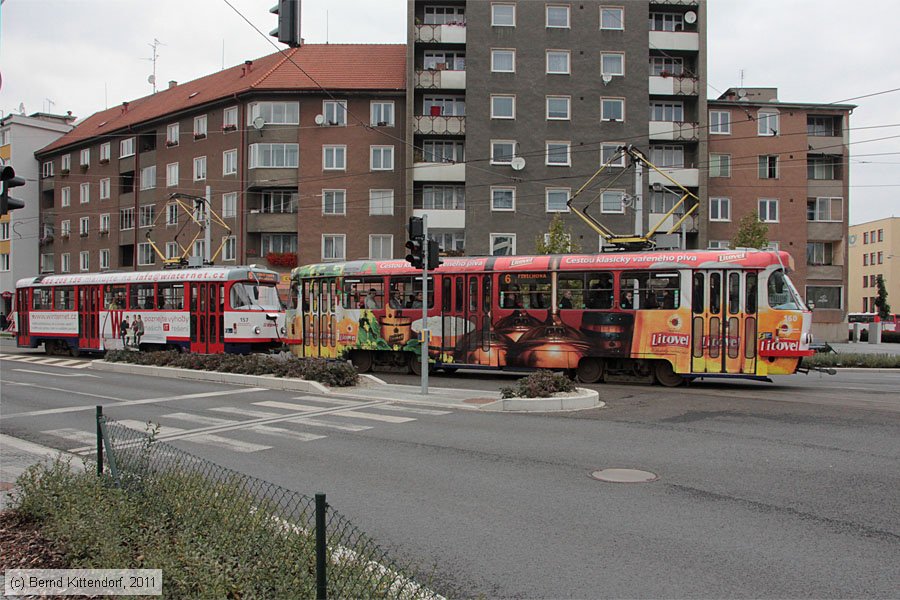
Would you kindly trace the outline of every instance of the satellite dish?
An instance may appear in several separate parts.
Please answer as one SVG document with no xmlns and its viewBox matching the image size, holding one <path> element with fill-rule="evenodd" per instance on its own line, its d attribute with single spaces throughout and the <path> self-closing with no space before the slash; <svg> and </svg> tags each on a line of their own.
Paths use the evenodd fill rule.
<svg viewBox="0 0 900 600">
<path fill-rule="evenodd" d="M 737 94 L 738 98 L 744 98 L 747 96 L 747 92 L 744 88 L 740 88 L 737 90 Z"/>
<path fill-rule="evenodd" d="M 523 157 L 514 157 L 510 164 L 513 170 L 520 171 L 524 169 L 526 162 Z"/>
<path fill-rule="evenodd" d="M 252 125 L 255 129 L 260 130 L 264 127 L 265 123 L 265 119 L 263 117 L 259 116 L 254 119 L 253 118 Z"/>
<path fill-rule="evenodd" d="M 153 84 L 155 84 L 156 80 L 155 75 L 152 74 L 148 76 L 148 83 Z"/>
<path fill-rule="evenodd" d="M 316 124 L 316 125 L 320 125 L 320 126 L 325 124 L 325 119 L 324 115 L 320 114 L 319 114 L 317 115 L 316 115 L 314 120 Z"/>
<path fill-rule="evenodd" d="M 854 245 L 857 241 L 857 236 L 856 234 L 852 234 L 848 236 L 848 240 L 850 245 Z"/>
<path fill-rule="evenodd" d="M 634 197 L 632 196 L 627 195 L 623 197 L 622 202 L 623 207 L 631 207 L 634 203 Z"/>
<path fill-rule="evenodd" d="M 684 17 L 684 21 L 689 24 L 694 24 L 697 20 L 697 14 L 693 11 L 689 11 L 685 13 Z"/>
<path fill-rule="evenodd" d="M 603 84 L 605 85 L 609 84 L 612 80 L 612 76 L 608 74 L 602 74 L 601 77 Z"/>
</svg>

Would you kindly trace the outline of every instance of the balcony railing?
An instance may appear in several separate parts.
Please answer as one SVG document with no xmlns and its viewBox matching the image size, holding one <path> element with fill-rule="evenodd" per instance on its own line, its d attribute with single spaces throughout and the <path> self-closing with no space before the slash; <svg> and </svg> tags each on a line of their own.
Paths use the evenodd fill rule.
<svg viewBox="0 0 900 600">
<path fill-rule="evenodd" d="M 465 116 L 414 116 L 414 133 L 421 135 L 465 135 Z"/>
<path fill-rule="evenodd" d="M 651 140 L 664 140 L 695 141 L 699 141 L 699 124 L 695 122 L 671 121 L 649 121 L 649 136 Z"/>
<path fill-rule="evenodd" d="M 466 85 L 466 74 L 464 70 L 429 69 L 427 70 L 417 70 L 415 74 L 415 87 L 421 89 L 465 89 Z"/>
<path fill-rule="evenodd" d="M 664 73 L 659 75 L 651 75 L 649 79 L 649 93 L 652 95 L 679 95 L 698 96 L 700 93 L 700 88 L 699 79 L 688 75 L 668 75 Z"/>
<path fill-rule="evenodd" d="M 415 42 L 424 43 L 466 43 L 466 30 L 465 21 L 457 24 L 432 25 L 420 24 L 415 26 Z"/>
</svg>

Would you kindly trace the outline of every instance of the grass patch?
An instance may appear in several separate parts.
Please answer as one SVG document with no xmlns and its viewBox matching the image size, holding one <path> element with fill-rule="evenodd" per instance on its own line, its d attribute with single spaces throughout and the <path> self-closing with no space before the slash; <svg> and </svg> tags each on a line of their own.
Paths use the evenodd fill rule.
<svg viewBox="0 0 900 600">
<path fill-rule="evenodd" d="M 817 367 L 854 368 L 900 368 L 900 355 L 880 354 L 845 353 L 821 353 L 802 359 L 801 368 Z"/>
</svg>

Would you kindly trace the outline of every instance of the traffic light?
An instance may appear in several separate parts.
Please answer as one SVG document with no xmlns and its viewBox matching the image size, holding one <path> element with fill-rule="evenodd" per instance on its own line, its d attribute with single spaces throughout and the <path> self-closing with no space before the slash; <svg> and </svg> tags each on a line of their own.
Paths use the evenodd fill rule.
<svg viewBox="0 0 900 600">
<path fill-rule="evenodd" d="M 408 234 L 410 239 L 415 240 L 420 240 L 424 239 L 424 223 L 422 217 L 410 217 L 408 224 Z"/>
<path fill-rule="evenodd" d="M 300 0 L 278 0 L 278 4 L 269 10 L 270 12 L 278 15 L 278 24 L 277 28 L 271 31 L 270 35 L 275 37 L 282 43 L 286 44 L 291 47 L 301 47 L 300 20 L 301 15 L 300 4 Z"/>
<path fill-rule="evenodd" d="M 442 263 L 440 256 L 440 247 L 437 241 L 430 239 L 428 240 L 427 255 L 427 267 L 429 271 L 437 269 Z"/>
<path fill-rule="evenodd" d="M 0 215 L 5 215 L 10 210 L 24 208 L 25 204 L 22 200 L 9 197 L 9 189 L 15 187 L 24 186 L 26 182 L 23 178 L 15 176 L 15 169 L 11 166 L 4 166 L 0 172 L 0 179 L 2 179 L 2 192 L 0 192 Z"/>
<path fill-rule="evenodd" d="M 425 258 L 424 255 L 424 251 L 423 240 L 417 239 L 411 239 L 404 245 L 410 250 L 406 257 L 406 261 L 410 263 L 413 268 L 419 269 L 423 268 Z"/>
</svg>

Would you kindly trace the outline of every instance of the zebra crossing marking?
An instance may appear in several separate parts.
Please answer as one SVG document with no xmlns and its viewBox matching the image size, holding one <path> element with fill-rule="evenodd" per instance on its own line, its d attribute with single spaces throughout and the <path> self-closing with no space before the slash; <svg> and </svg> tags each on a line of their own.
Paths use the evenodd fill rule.
<svg viewBox="0 0 900 600">
<path fill-rule="evenodd" d="M 80 369 L 88 368 L 91 364 L 91 360 L 80 360 L 53 358 L 42 356 L 7 354 L 0 354 L 0 360 L 5 360 L 50 366 L 63 367 L 67 368 Z"/>
</svg>

